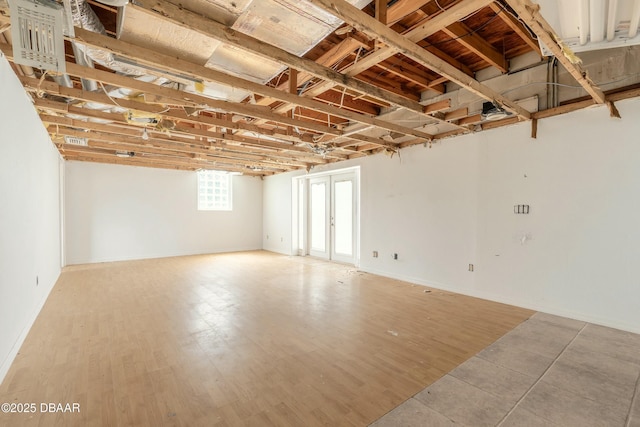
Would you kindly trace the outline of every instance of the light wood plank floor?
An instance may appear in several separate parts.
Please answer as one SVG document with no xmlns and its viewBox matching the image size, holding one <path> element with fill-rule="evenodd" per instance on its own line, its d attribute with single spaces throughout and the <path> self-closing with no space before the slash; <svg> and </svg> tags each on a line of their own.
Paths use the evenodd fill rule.
<svg viewBox="0 0 640 427">
<path fill-rule="evenodd" d="M 0 402 L 79 403 L 81 413 L 0 414 L 0 425 L 140 426 L 222 426 L 251 425 L 262 426 L 367 425 L 438 379 L 531 316 L 534 312 L 501 304 L 427 288 L 356 271 L 349 267 L 307 258 L 280 256 L 263 251 L 74 266 L 64 270 L 0 388 Z"/>
</svg>

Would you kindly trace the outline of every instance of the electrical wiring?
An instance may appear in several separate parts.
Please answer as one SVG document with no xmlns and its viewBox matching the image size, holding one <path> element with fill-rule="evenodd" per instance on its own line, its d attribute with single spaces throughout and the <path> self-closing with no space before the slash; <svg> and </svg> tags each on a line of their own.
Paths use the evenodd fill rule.
<svg viewBox="0 0 640 427">
<path fill-rule="evenodd" d="M 504 11 L 511 15 L 513 17 L 521 23 L 533 39 L 537 41 L 538 39 L 537 35 L 534 33 L 522 19 L 510 10 L 505 5 L 504 10 Z"/>
</svg>

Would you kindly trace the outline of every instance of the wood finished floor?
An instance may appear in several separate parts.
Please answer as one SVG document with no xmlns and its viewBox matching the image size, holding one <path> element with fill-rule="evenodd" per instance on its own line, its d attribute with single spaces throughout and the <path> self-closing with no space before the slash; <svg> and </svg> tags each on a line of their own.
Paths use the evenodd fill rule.
<svg viewBox="0 0 640 427">
<path fill-rule="evenodd" d="M 0 388 L 0 402 L 80 403 L 80 413 L 0 414 L 0 425 L 139 426 L 288 426 L 360 426 L 369 424 L 461 364 L 532 315 L 532 311 L 437 290 L 426 293 L 427 288 L 356 271 L 349 267 L 307 258 L 280 256 L 263 251 L 74 266 L 64 270 Z"/>
</svg>

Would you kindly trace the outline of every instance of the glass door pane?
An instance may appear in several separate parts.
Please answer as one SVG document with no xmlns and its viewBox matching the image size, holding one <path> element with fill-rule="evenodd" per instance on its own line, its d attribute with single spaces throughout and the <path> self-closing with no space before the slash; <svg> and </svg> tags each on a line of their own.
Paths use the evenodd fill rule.
<svg viewBox="0 0 640 427">
<path fill-rule="evenodd" d="M 309 245 L 309 253 L 314 256 L 329 258 L 329 225 L 329 181 L 325 178 L 311 180 L 309 188 L 310 195 L 309 200 L 309 234 L 310 238 Z"/>
<path fill-rule="evenodd" d="M 346 180 L 344 181 L 338 181 L 334 183 L 334 217 L 335 253 L 341 255 L 353 256 L 353 184 L 352 180 Z"/>
</svg>

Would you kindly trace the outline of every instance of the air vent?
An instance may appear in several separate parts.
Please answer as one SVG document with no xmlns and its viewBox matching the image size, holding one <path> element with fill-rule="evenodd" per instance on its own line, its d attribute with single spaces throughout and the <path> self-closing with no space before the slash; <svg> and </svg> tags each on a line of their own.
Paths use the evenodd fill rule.
<svg viewBox="0 0 640 427">
<path fill-rule="evenodd" d="M 63 33 L 64 13 L 64 8 L 56 2 L 47 0 L 10 0 L 12 24 L 13 50 L 15 62 L 21 64 L 62 73 L 66 71 Z"/>
<path fill-rule="evenodd" d="M 87 146 L 88 144 L 88 139 L 86 138 L 68 136 L 64 136 L 64 140 L 66 144 L 76 145 L 81 146 Z"/>
</svg>

